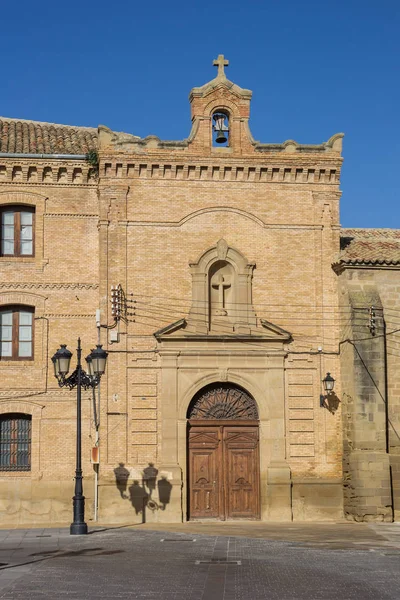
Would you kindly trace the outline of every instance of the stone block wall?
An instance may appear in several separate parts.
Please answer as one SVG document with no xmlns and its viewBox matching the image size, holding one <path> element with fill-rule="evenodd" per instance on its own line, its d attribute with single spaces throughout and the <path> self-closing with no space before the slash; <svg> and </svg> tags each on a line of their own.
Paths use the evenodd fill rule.
<svg viewBox="0 0 400 600">
<path fill-rule="evenodd" d="M 391 310 L 396 302 L 396 271 L 380 267 L 373 269 L 350 269 L 342 273 L 340 286 L 343 303 L 347 302 L 350 309 L 347 329 L 342 331 L 341 355 L 342 359 L 343 419 L 344 500 L 346 516 L 357 521 L 392 521 L 398 504 L 399 477 L 397 465 L 398 445 L 398 414 L 399 394 L 396 385 L 397 371 L 394 367 L 395 359 L 396 337 L 387 344 L 394 327 L 385 326 L 386 317 L 393 322 Z M 376 318 L 376 329 L 372 333 L 370 327 L 370 306 L 374 307 Z"/>
</svg>

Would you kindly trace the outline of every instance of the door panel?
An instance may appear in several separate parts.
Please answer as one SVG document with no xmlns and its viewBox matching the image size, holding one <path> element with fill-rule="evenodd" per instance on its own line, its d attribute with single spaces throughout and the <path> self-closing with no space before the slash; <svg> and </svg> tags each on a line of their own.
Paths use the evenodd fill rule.
<svg viewBox="0 0 400 600">
<path fill-rule="evenodd" d="M 220 456 L 220 435 L 219 428 L 197 428 L 191 430 L 189 434 L 189 458 L 190 490 L 190 518 L 218 518 L 220 515 L 220 487 L 218 479 Z"/>
<path fill-rule="evenodd" d="M 230 519 L 237 518 L 259 518 L 259 476 L 258 443 L 258 428 L 238 428 L 225 427 L 224 436 L 226 495 L 226 518 Z"/>
</svg>

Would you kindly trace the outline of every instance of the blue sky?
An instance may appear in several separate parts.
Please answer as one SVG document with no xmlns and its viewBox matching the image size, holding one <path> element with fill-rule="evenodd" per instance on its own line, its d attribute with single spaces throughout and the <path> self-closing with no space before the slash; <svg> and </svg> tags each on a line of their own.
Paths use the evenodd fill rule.
<svg viewBox="0 0 400 600">
<path fill-rule="evenodd" d="M 341 221 L 343 226 L 400 228 L 400 207 L 398 187 L 400 156 L 399 110 L 400 2 L 392 0 L 280 1 L 201 1 L 139 2 L 135 1 L 57 2 L 21 0 L 2 4 L 0 57 L 2 68 L 0 114 L 4 116 L 78 125 L 96 126 L 101 123 L 113 129 L 143 136 L 155 134 L 164 139 L 183 139 L 190 132 L 189 90 L 214 78 L 216 71 L 211 62 L 221 52 L 231 61 L 226 75 L 241 86 L 253 90 L 250 126 L 255 139 L 265 142 L 281 142 L 290 138 L 302 143 L 321 143 L 337 132 L 345 132 L 342 183 Z"/>
</svg>

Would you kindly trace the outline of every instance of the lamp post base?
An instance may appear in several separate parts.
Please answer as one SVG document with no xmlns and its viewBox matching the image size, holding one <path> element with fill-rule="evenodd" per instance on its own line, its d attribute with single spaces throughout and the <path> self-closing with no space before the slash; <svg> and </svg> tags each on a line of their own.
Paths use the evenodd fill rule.
<svg viewBox="0 0 400 600">
<path fill-rule="evenodd" d="M 85 520 L 85 498 L 82 494 L 82 480 L 81 471 L 77 471 L 76 479 L 76 484 L 75 495 L 73 498 L 73 521 L 70 526 L 70 535 L 83 535 L 88 533 L 88 529 Z"/>
<path fill-rule="evenodd" d="M 88 528 L 86 523 L 72 523 L 70 526 L 70 535 L 84 535 L 88 533 Z"/>
</svg>

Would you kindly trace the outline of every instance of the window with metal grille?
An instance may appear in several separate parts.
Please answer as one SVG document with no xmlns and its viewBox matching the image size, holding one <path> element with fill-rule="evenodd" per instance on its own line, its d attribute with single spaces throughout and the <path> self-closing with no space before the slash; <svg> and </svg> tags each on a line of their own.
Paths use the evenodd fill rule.
<svg viewBox="0 0 400 600">
<path fill-rule="evenodd" d="M 0 417 L 0 471 L 29 471 L 31 468 L 31 416 L 22 414 L 7 414 Z"/>
<path fill-rule="evenodd" d="M 1 307 L 0 312 L 0 360 L 29 360 L 33 359 L 33 335 L 34 315 L 33 308 L 28 306 L 16 305 L 12 306 Z"/>
<path fill-rule="evenodd" d="M 1 241 L 0 248 L 2 256 L 34 256 L 34 219 L 35 215 L 34 208 L 27 206 L 6 206 L 1 211 Z"/>
</svg>

